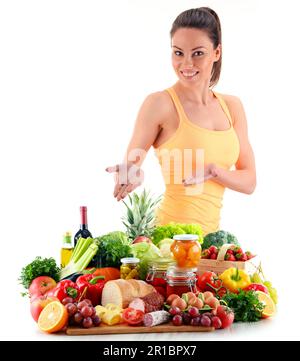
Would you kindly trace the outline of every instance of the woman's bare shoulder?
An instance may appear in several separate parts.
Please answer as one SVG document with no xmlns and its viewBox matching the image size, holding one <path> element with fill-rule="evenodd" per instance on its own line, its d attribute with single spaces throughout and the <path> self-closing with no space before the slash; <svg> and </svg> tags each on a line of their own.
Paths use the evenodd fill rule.
<svg viewBox="0 0 300 361">
<path fill-rule="evenodd" d="M 246 117 L 244 108 L 242 102 L 238 96 L 226 94 L 220 94 L 220 95 L 224 100 L 228 107 L 230 113 L 233 119 L 233 123 L 234 127 L 237 123 L 237 120 L 239 124 L 246 123 Z"/>
<path fill-rule="evenodd" d="M 223 98 L 227 105 L 232 107 L 234 108 L 241 105 L 241 101 L 239 97 L 235 95 L 219 93 L 219 95 Z"/>
<path fill-rule="evenodd" d="M 172 115 L 174 114 L 174 105 L 172 100 L 170 96 L 167 91 L 163 90 L 162 91 L 158 91 L 151 93 L 147 95 L 144 102 L 147 102 L 149 105 L 149 110 L 150 110 L 155 114 L 157 119 L 163 120 L 167 119 Z"/>
</svg>

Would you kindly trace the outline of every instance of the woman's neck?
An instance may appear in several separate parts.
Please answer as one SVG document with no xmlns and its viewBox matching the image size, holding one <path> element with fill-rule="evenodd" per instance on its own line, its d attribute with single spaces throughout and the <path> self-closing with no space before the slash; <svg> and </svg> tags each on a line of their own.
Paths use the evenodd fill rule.
<svg viewBox="0 0 300 361">
<path fill-rule="evenodd" d="M 187 86 L 181 82 L 179 81 L 173 86 L 175 90 L 176 91 L 183 96 L 186 101 L 195 104 L 195 105 L 204 106 L 208 105 L 213 99 L 213 97 L 214 97 L 212 92 L 209 88 L 209 82 L 193 85 L 195 86 Z"/>
</svg>

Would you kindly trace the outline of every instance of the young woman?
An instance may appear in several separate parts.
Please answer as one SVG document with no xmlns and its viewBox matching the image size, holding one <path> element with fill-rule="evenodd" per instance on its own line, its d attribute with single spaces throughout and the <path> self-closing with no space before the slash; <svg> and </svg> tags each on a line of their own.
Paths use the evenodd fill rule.
<svg viewBox="0 0 300 361">
<path fill-rule="evenodd" d="M 140 108 L 132 136 L 123 163 L 106 169 L 109 172 L 115 172 L 115 183 L 114 196 L 119 201 L 141 184 L 143 173 L 140 167 L 149 149 L 153 146 L 161 166 L 166 185 L 164 197 L 157 211 L 158 224 L 165 224 L 170 222 L 189 223 L 201 224 L 205 234 L 219 230 L 220 213 L 224 191 L 226 187 L 239 192 L 250 194 L 254 191 L 256 184 L 256 176 L 254 155 L 248 137 L 246 116 L 240 99 L 236 96 L 217 93 L 213 89 L 220 77 L 222 54 L 221 28 L 218 16 L 212 9 L 204 7 L 184 11 L 175 19 L 171 30 L 172 64 L 179 81 L 169 88 L 148 95 Z M 201 185 L 201 191 L 187 191 Z M 166 162 L 166 154 L 170 156 Z"/>
</svg>

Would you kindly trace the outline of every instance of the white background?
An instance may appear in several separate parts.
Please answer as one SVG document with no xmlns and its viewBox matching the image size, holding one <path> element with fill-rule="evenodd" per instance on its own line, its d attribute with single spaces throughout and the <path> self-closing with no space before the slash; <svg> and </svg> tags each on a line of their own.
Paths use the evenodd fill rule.
<svg viewBox="0 0 300 361">
<path fill-rule="evenodd" d="M 106 167 L 122 160 L 140 105 L 149 93 L 165 89 L 177 81 L 171 65 L 171 53 L 169 33 L 172 23 L 180 12 L 193 7 L 210 6 L 217 12 L 221 20 L 223 32 L 223 67 L 220 81 L 215 90 L 240 97 L 246 110 L 250 140 L 255 153 L 257 170 L 257 187 L 255 193 L 250 196 L 227 190 L 224 199 L 221 228 L 235 233 L 244 247 L 260 255 L 266 273 L 278 290 L 280 303 L 277 317 L 254 325 L 236 325 L 231 329 L 208 334 L 148 335 L 146 339 L 207 339 L 299 339 L 299 317 L 294 310 L 300 294 L 298 287 L 299 203 L 299 96 L 298 92 L 299 72 L 297 1 L 241 1 L 237 0 L 193 1 L 158 0 L 80 1 L 9 1 L 0 2 L 0 48 L 1 194 L 1 267 L 3 280 L 1 290 L 2 324 L 0 335 L 2 339 L 62 339 L 57 335 L 45 335 L 39 332 L 29 313 L 29 301 L 20 297 L 21 288 L 17 281 L 22 267 L 38 256 L 59 258 L 62 235 L 65 231 L 77 232 L 79 220 L 79 205 L 88 205 L 89 228 L 95 236 L 123 228 L 120 220 L 125 208 L 112 197 L 113 177 L 104 171 Z M 151 150 L 143 167 L 146 175 L 145 186 L 157 195 L 164 192 L 159 166 Z M 135 335 L 85 337 L 85 339 L 137 339 Z M 13 311 L 3 312 L 8 306 Z"/>
</svg>

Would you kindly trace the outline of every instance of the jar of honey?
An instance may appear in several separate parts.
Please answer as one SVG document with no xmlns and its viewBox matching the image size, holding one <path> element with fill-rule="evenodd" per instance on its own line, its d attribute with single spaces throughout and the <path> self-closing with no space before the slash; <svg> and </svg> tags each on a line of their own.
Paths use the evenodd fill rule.
<svg viewBox="0 0 300 361">
<path fill-rule="evenodd" d="M 176 266 L 172 266 L 168 268 L 166 276 L 167 287 L 166 298 L 172 294 L 176 294 L 180 296 L 184 293 L 191 292 L 197 293 L 196 282 L 196 274 L 193 270 L 184 268 L 180 268 Z"/>
<path fill-rule="evenodd" d="M 201 246 L 198 240 L 198 235 L 186 234 L 179 235 L 173 235 L 173 242 L 170 249 L 176 262 L 179 267 L 186 268 L 196 268 L 201 258 Z"/>
</svg>

